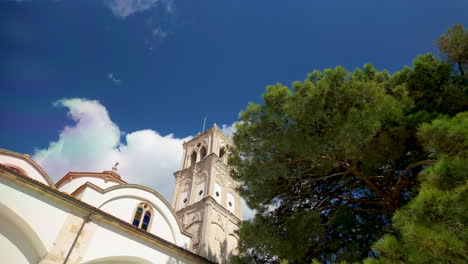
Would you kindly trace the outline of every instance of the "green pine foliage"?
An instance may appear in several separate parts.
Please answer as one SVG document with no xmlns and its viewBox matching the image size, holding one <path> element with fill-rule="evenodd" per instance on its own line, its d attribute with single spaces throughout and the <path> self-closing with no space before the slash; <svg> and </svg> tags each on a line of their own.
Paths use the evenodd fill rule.
<svg viewBox="0 0 468 264">
<path fill-rule="evenodd" d="M 369 259 L 364 263 L 465 263 L 468 259 L 468 213 L 468 112 L 464 112 L 451 119 L 447 118 L 438 119 L 430 124 L 424 124 L 420 129 L 419 136 L 426 146 L 438 156 L 438 162 L 432 167 L 426 168 L 420 175 L 421 184 L 419 188 L 419 194 L 408 204 L 396 212 L 393 218 L 393 224 L 397 234 L 389 234 L 375 244 L 375 248 L 379 253 L 380 259 Z"/>
<path fill-rule="evenodd" d="M 234 168 L 230 175 L 242 184 L 238 190 L 249 206 L 258 212 L 252 221 L 244 221 L 239 231 L 239 255 L 233 257 L 232 263 L 338 263 L 342 262 L 395 263 L 457 263 L 466 257 L 466 188 L 468 132 L 467 121 L 468 101 L 468 86 L 462 82 L 456 68 L 428 53 L 415 58 L 412 65 L 392 74 L 386 71 L 377 71 L 370 63 L 351 72 L 342 67 L 311 72 L 303 82 L 295 82 L 289 87 L 279 84 L 269 86 L 263 96 L 264 104 L 251 103 L 240 115 L 241 121 L 233 138 L 235 145 L 228 161 Z"/>
<path fill-rule="evenodd" d="M 468 67 L 468 30 L 464 28 L 463 24 L 455 24 L 453 27 L 448 29 L 447 32 L 440 36 L 436 41 L 440 51 L 445 55 L 448 61 L 456 63 L 461 77 L 465 77 L 466 81 L 468 76 L 466 76 Z"/>
</svg>

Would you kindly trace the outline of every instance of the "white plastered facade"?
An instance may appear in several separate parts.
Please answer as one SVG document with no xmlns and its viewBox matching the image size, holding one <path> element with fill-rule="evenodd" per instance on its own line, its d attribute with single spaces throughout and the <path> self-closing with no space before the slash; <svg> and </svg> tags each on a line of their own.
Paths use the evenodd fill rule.
<svg viewBox="0 0 468 264">
<path fill-rule="evenodd" d="M 42 169 L 28 156 L 5 150 L 0 150 L 0 234 L 0 257 L 2 263 L 33 264 L 65 263 L 75 264 L 112 263 L 122 264 L 137 263 L 162 263 L 166 264 L 193 263 L 212 263 L 206 259 L 189 251 L 192 236 L 183 230 L 171 205 L 157 192 L 144 186 L 124 183 L 114 172 L 90 173 L 89 177 L 84 173 L 70 175 L 56 187 Z M 132 225 L 137 207 L 143 203 L 150 206 L 152 214 L 148 231 Z"/>
</svg>

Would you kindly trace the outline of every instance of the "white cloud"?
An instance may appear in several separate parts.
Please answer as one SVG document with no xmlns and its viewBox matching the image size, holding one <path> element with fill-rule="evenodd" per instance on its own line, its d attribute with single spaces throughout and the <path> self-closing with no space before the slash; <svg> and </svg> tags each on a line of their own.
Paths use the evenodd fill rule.
<svg viewBox="0 0 468 264">
<path fill-rule="evenodd" d="M 111 10 L 114 15 L 120 18 L 124 19 L 132 14 L 148 10 L 154 7 L 160 0 L 104 0 L 105 5 Z"/>
<path fill-rule="evenodd" d="M 256 211 L 252 209 L 247 206 L 245 200 L 242 198 L 241 197 L 242 203 L 242 212 L 243 220 L 249 220 L 253 218 L 256 213 Z"/>
<path fill-rule="evenodd" d="M 98 101 L 83 99 L 66 99 L 58 101 L 55 105 L 69 108 L 68 116 L 75 121 L 74 125 L 65 127 L 61 132 L 57 141 L 51 142 L 48 148 L 36 151 L 33 157 L 56 182 L 69 171 L 99 171 L 110 170 L 114 163 L 118 161 L 120 163 L 118 169 L 123 179 L 130 183 L 141 184 L 153 188 L 162 194 L 167 200 L 171 201 L 174 187 L 174 179 L 172 173 L 178 170 L 182 152 L 182 143 L 190 138 L 176 138 L 171 134 L 164 136 L 153 130 L 142 130 L 129 133 L 125 135 L 126 143 L 121 142 L 121 130 L 112 122 L 106 109 Z"/>
<path fill-rule="evenodd" d="M 123 179 L 129 183 L 134 183 L 144 185 L 154 189 L 163 195 L 168 201 L 172 201 L 172 197 L 175 181 L 172 174 L 179 169 L 182 152 L 182 145 L 184 141 L 188 141 L 192 137 L 178 138 L 171 134 L 163 136 L 156 131 L 147 129 L 124 134 L 110 118 L 109 114 L 105 107 L 95 100 L 73 98 L 75 99 L 63 99 L 56 102 L 55 106 L 68 108 L 68 116 L 74 121 L 73 125 L 67 126 L 60 132 L 58 140 L 51 142 L 47 148 L 34 151 L 33 158 L 51 177 L 55 183 L 70 171 L 84 171 L 99 172 L 111 169 L 115 162 L 119 162 L 118 171 Z M 247 220 L 253 218 L 254 212 L 243 203 L 243 218 Z M 231 134 L 235 131 L 234 124 L 221 126 L 224 133 Z M 121 142 L 121 135 L 125 135 L 125 142 Z"/>
<path fill-rule="evenodd" d="M 232 137 L 235 132 L 236 132 L 236 128 L 235 126 L 237 122 L 234 122 L 230 125 L 223 124 L 220 129 L 222 130 L 222 132 L 228 136 Z"/>
<path fill-rule="evenodd" d="M 121 84 L 121 80 L 115 77 L 114 73 L 108 73 L 107 77 L 115 84 L 117 85 Z"/>
</svg>

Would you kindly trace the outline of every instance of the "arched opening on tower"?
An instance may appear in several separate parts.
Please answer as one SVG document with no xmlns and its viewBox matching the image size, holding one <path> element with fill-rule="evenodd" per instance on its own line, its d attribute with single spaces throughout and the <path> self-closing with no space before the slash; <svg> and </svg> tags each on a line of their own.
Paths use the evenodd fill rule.
<svg viewBox="0 0 468 264">
<path fill-rule="evenodd" d="M 220 149 L 219 154 L 219 158 L 222 159 L 223 159 L 226 153 L 225 148 L 224 147 Z"/>
<path fill-rule="evenodd" d="M 196 163 L 197 157 L 197 153 L 195 152 L 194 151 L 191 155 L 191 161 L 190 165 L 192 166 Z"/>
<path fill-rule="evenodd" d="M 207 150 L 205 146 L 203 146 L 200 151 L 200 159 L 202 159 L 206 156 L 207 152 Z"/>
</svg>

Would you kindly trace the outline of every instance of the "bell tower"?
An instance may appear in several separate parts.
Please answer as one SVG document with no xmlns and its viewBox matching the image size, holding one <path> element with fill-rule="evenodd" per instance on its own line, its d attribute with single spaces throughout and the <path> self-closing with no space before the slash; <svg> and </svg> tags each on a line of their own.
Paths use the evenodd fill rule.
<svg viewBox="0 0 468 264">
<path fill-rule="evenodd" d="M 238 229 L 242 219 L 241 200 L 235 189 L 238 185 L 229 175 L 230 168 L 227 164 L 227 158 L 232 140 L 221 131 L 216 124 L 212 128 L 198 135 L 189 141 L 183 144 L 183 155 L 180 170 L 174 173 L 176 184 L 172 205 L 184 229 L 193 236 L 191 246 L 192 251 L 218 263 L 227 263 L 230 255 L 235 252 L 238 242 L 238 238 L 234 231 Z"/>
</svg>

